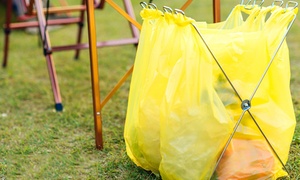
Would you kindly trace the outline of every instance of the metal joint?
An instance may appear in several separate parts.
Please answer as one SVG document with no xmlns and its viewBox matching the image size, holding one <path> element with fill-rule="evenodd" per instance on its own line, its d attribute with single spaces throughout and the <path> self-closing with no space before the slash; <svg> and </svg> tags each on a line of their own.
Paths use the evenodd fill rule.
<svg viewBox="0 0 300 180">
<path fill-rule="evenodd" d="M 241 104 L 241 106 L 242 110 L 246 111 L 250 109 L 251 107 L 251 102 L 250 101 L 246 99 L 247 100 L 243 100 Z"/>
<path fill-rule="evenodd" d="M 46 56 L 50 54 L 52 54 L 52 50 L 50 49 L 44 48 L 43 50 L 44 56 Z"/>
<path fill-rule="evenodd" d="M 84 27 L 84 22 L 78 22 L 78 26 L 80 27 Z"/>
</svg>

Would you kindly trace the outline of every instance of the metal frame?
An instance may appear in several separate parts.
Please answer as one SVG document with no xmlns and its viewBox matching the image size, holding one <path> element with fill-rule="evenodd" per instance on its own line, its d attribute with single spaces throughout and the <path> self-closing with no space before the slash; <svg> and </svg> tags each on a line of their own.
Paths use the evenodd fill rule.
<svg viewBox="0 0 300 180">
<path fill-rule="evenodd" d="M 277 46 L 273 54 L 270 59 L 270 60 L 265 69 L 253 92 L 249 98 L 250 99 L 242 99 L 242 98 L 237 90 L 227 75 L 222 66 L 217 59 L 204 39 L 197 27 L 193 24 L 192 25 L 198 34 L 200 38 L 218 66 L 228 82 L 241 103 L 241 106 L 242 112 L 233 129 L 233 131 L 230 135 L 218 159 L 214 168 L 214 172 L 215 172 L 223 156 L 238 128 L 243 118 L 246 113 L 247 112 L 263 137 L 274 154 L 290 177 L 290 174 L 288 170 L 276 151 L 256 120 L 253 114 L 250 110 L 251 108 L 251 102 L 265 77 L 275 58 L 288 33 L 294 22 L 296 18 L 296 14 L 285 31 L 281 40 Z M 289 1 L 286 7 L 287 9 L 289 4 L 295 4 L 294 8 L 298 7 L 298 2 Z"/>
</svg>

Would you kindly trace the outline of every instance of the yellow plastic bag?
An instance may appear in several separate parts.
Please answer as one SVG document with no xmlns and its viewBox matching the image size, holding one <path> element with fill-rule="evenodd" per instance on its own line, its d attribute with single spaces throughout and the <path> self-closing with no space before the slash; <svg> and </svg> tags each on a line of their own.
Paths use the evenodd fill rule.
<svg viewBox="0 0 300 180">
<path fill-rule="evenodd" d="M 289 88 L 290 73 L 288 49 L 285 41 L 277 53 L 271 66 L 262 82 L 252 100 L 252 107 L 250 110 L 256 121 L 270 142 L 272 146 L 284 164 L 287 162 L 290 145 L 295 127 L 296 122 L 294 114 L 292 100 Z M 234 44 L 235 47 L 239 47 L 241 51 L 233 50 L 228 52 L 240 52 L 241 57 L 220 51 L 219 48 L 230 46 L 220 42 L 214 50 L 215 42 L 212 46 L 212 50 L 222 66 L 243 100 L 251 97 L 270 61 L 281 41 L 284 36 L 285 30 L 297 12 L 297 9 L 290 11 L 286 11 L 279 7 L 264 24 L 262 30 L 254 32 L 253 40 L 251 40 L 242 46 L 239 44 Z M 282 166 L 257 127 L 250 116 L 247 113 L 243 118 L 235 136 L 233 140 L 238 139 L 238 142 L 248 142 L 249 146 L 258 152 L 262 151 L 273 155 L 275 160 L 271 162 L 267 159 L 260 159 L 261 164 L 271 164 L 268 169 L 261 168 L 265 172 L 259 175 L 261 179 L 276 179 L 287 174 L 282 170 Z M 256 160 L 257 154 L 253 153 L 252 156 L 248 156 L 243 163 L 248 165 L 247 167 L 243 166 L 236 166 L 228 171 L 233 163 L 232 161 L 227 161 L 225 156 L 222 160 L 227 163 L 222 163 L 218 168 L 219 173 L 224 177 L 227 177 L 222 179 L 229 179 L 234 177 L 238 179 L 252 179 L 256 174 L 251 171 L 260 167 Z M 227 98 L 226 107 L 229 111 L 234 116 L 236 121 L 240 118 L 241 114 L 240 104 L 233 100 L 230 103 Z M 234 150 L 230 152 L 232 158 L 239 158 L 241 153 L 247 144 L 236 143 L 232 145 Z M 222 86 L 219 96 L 226 89 L 231 89 L 227 83 L 226 87 Z M 245 38 L 239 41 L 231 40 L 234 42 L 246 42 Z M 266 142 L 258 145 L 258 140 Z M 214 38 L 218 39 L 215 33 Z M 220 37 L 225 37 L 221 33 Z"/>
<path fill-rule="evenodd" d="M 150 170 L 157 173 L 161 159 L 160 152 L 160 108 L 170 73 L 173 67 L 180 55 L 171 51 L 176 52 L 180 45 L 175 37 L 177 36 L 178 32 L 177 27 L 164 20 L 161 11 L 154 9 L 145 9 L 140 13 L 144 20 L 138 49 L 136 57 L 135 66 L 132 79 L 127 114 L 124 134 L 127 146 L 127 151 L 129 155 L 137 165 L 142 167 L 147 170 Z M 191 22 L 193 20 L 189 19 L 187 23 Z"/>
<path fill-rule="evenodd" d="M 128 155 L 137 165 L 157 173 L 161 162 L 160 149 L 161 138 L 160 135 L 160 115 L 161 103 L 165 94 L 165 89 L 169 80 L 170 73 L 174 72 L 173 69 L 175 64 L 181 59 L 185 59 L 186 49 L 182 46 L 188 42 L 179 36 L 187 34 L 189 38 L 194 37 L 184 31 L 187 26 L 189 31 L 193 28 L 189 25 L 193 20 L 180 15 L 175 20 L 172 14 L 166 14 L 163 19 L 158 10 L 149 9 L 145 9 L 140 13 L 144 19 L 140 42 L 135 63 L 135 68 L 132 79 L 124 134 L 126 142 Z M 216 107 L 216 112 L 223 111 Z M 192 53 L 198 56 L 198 51 Z M 226 118 L 226 114 L 219 117 Z M 229 129 L 225 133 L 229 134 Z M 216 148 L 220 150 L 222 148 Z"/>
<path fill-rule="evenodd" d="M 279 8 L 255 8 L 245 12 L 250 15 L 246 21 L 241 20 L 242 8 L 237 6 L 229 18 L 224 22 L 213 25 L 207 25 L 203 23 L 197 23 L 179 13 L 175 14 L 165 13 L 152 9 L 144 9 L 141 13 L 144 20 L 132 78 L 124 135 L 128 155 L 138 166 L 162 175 L 163 179 L 209 179 L 212 175 L 216 161 L 224 147 L 225 143 L 233 129 L 233 125 L 241 115 L 240 100 L 234 93 L 231 87 L 222 75 L 207 49 L 190 23 L 197 24 L 206 41 L 214 54 L 217 58 L 243 100 L 251 97 L 283 35 L 284 29 L 298 10 L 284 12 Z M 285 41 L 262 83 L 253 97 L 251 112 L 264 132 L 281 159 L 286 163 L 291 140 L 295 126 L 295 121 L 289 88 L 289 72 L 288 51 Z M 220 179 L 237 178 L 251 179 L 255 177 L 275 179 L 286 174 L 254 123 L 252 118 L 246 113 L 238 130 L 217 169 L 217 173 Z M 230 157 L 237 157 L 242 153 L 250 154 L 240 168 L 235 167 Z M 243 167 L 260 171 L 256 175 L 251 172 L 242 177 L 244 171 Z M 266 23 L 264 19 L 269 11 L 273 13 Z M 262 169 L 257 165 L 265 162 L 268 169 Z M 264 155 L 259 157 L 259 163 L 253 163 L 258 156 L 251 152 Z"/>
<path fill-rule="evenodd" d="M 212 175 L 217 159 L 229 135 L 233 130 L 233 124 L 218 96 L 213 87 L 212 59 L 210 54 L 206 49 L 194 28 L 191 26 L 187 26 L 182 34 L 179 38 L 184 39 L 181 44 L 184 44 L 184 50 L 179 49 L 179 52 L 185 52 L 184 59 L 179 60 L 173 69 L 173 73 L 171 73 L 166 91 L 165 103 L 162 109 L 161 124 L 161 152 L 162 160 L 159 169 L 163 179 L 209 179 Z M 267 59 L 268 55 L 266 48 L 266 38 L 262 36 L 259 32 L 252 33 L 239 32 L 233 29 L 228 30 L 212 29 L 203 28 L 200 32 L 204 33 L 206 38 L 210 35 L 214 37 L 208 40 L 209 45 L 213 46 L 224 55 L 222 59 L 228 60 L 232 63 L 232 57 L 236 58 L 235 64 L 229 71 L 236 71 L 237 67 L 257 66 L 251 61 L 237 61 L 250 57 Z M 259 80 L 255 77 L 261 77 L 254 72 L 248 76 L 252 75 L 254 79 L 243 82 L 250 87 Z M 256 45 L 257 41 L 262 41 L 261 45 Z M 241 113 L 240 107 L 237 112 Z M 241 27 L 235 25 L 236 29 Z M 265 70 L 261 66 L 260 69 Z M 247 51 L 248 48 L 252 50 Z"/>
<path fill-rule="evenodd" d="M 177 61 L 171 72 L 165 93 L 164 101 L 161 110 L 160 128 L 161 146 L 160 150 L 162 158 L 159 170 L 163 179 L 207 179 L 212 175 L 214 166 L 220 152 L 231 132 L 233 126 L 233 122 L 228 115 L 224 106 L 213 88 L 212 59 L 194 28 L 189 24 L 183 25 L 181 14 L 173 15 L 165 13 L 165 17 L 166 21 L 172 21 L 180 32 L 176 37 L 180 46 L 175 53 L 180 57 Z"/>
<path fill-rule="evenodd" d="M 158 173 L 158 168 L 160 160 L 159 143 L 159 108 L 161 99 L 161 92 L 151 89 L 149 86 L 150 82 L 159 82 L 164 81 L 164 76 L 155 77 L 155 67 L 159 62 L 159 58 L 152 58 L 160 55 L 152 50 L 156 48 L 161 48 L 165 49 L 167 47 L 165 43 L 160 40 L 166 36 L 169 37 L 168 34 L 173 32 L 166 32 L 166 26 L 164 21 L 162 21 L 162 12 L 157 10 L 149 9 L 142 11 L 141 14 L 144 20 L 140 37 L 140 40 L 137 52 L 134 71 L 132 76 L 126 120 L 124 134 L 126 145 L 126 149 L 129 156 L 137 165 L 145 169 Z M 152 94 L 152 99 L 145 99 L 145 96 L 148 92 Z M 157 33 L 158 30 L 161 33 Z M 148 105 L 148 108 L 144 107 Z"/>
<path fill-rule="evenodd" d="M 161 17 L 163 13 L 161 11 L 153 9 L 142 9 L 141 14 L 144 21 L 135 62 L 135 67 L 133 73 L 126 120 L 124 136 L 125 136 L 127 151 L 131 159 L 139 166 L 157 173 L 161 159 L 160 152 L 160 105 L 163 99 L 170 72 L 179 58 L 183 58 L 177 52 L 179 46 L 181 46 L 181 42 L 176 39 L 178 33 L 176 29 L 178 26 L 172 19 L 172 15 L 167 13 L 167 20 Z M 191 19 L 185 19 L 185 26 L 191 22 Z"/>
</svg>

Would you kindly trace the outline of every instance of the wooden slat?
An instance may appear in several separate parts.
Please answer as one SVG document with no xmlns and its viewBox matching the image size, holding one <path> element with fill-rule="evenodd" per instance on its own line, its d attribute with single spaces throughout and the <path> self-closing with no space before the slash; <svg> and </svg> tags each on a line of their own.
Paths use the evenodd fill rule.
<svg viewBox="0 0 300 180">
<path fill-rule="evenodd" d="M 50 25 L 61 25 L 72 24 L 76 23 L 81 22 L 80 18 L 68 18 L 64 19 L 58 19 L 48 20 L 47 24 Z M 20 29 L 28 27 L 37 27 L 39 26 L 38 21 L 27 21 L 29 22 L 24 22 L 10 23 L 9 26 L 10 29 Z M 6 28 L 6 26 L 8 25 L 4 24 L 4 28 Z"/>
<path fill-rule="evenodd" d="M 57 13 L 62 13 L 73 12 L 82 11 L 86 10 L 86 7 L 83 5 L 72 5 L 74 6 L 62 7 L 51 7 L 47 10 L 45 7 L 43 10 L 45 14 L 48 10 L 48 13 L 52 14 Z M 34 10 L 33 10 L 30 15 L 36 15 L 36 11 Z"/>
</svg>

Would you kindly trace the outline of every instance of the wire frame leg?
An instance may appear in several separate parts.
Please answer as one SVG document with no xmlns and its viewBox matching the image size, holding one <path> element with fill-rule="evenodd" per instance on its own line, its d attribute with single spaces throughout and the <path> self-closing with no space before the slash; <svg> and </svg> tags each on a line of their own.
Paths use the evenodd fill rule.
<svg viewBox="0 0 300 180">
<path fill-rule="evenodd" d="M 252 114 L 250 110 L 251 106 L 251 101 L 253 98 L 256 92 L 260 86 L 271 65 L 286 37 L 290 29 L 296 18 L 296 16 L 294 16 L 284 34 L 282 38 L 269 62 L 269 63 L 265 69 L 265 70 L 254 91 L 249 100 L 245 99 L 246 100 L 243 100 L 236 89 L 227 75 L 223 68 L 218 61 L 211 50 L 201 34 L 197 27 L 193 24 L 192 25 L 205 45 L 215 61 L 227 80 L 237 96 L 240 100 L 242 104 L 241 105 L 243 111 L 239 119 L 235 125 L 235 126 L 232 133 L 228 139 L 218 159 L 214 168 L 214 172 L 215 172 L 217 167 L 225 152 L 234 135 L 235 134 L 240 123 L 246 111 L 248 112 L 251 118 L 267 143 L 270 148 L 283 167 L 285 171 L 289 174 L 290 174 L 285 165 L 274 148 L 269 140 L 261 128 Z"/>
</svg>

